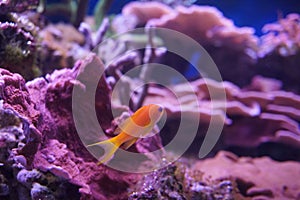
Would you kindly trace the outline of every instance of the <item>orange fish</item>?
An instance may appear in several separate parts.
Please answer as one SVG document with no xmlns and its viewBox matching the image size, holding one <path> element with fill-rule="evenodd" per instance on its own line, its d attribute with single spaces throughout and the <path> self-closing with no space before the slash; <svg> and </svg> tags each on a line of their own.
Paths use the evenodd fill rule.
<svg viewBox="0 0 300 200">
<path fill-rule="evenodd" d="M 127 149 L 135 143 L 138 139 L 147 135 L 154 127 L 156 123 L 160 120 L 164 113 L 164 109 L 162 106 L 155 104 L 151 104 L 144 106 L 137 110 L 133 115 L 128 118 L 119 126 L 122 130 L 120 134 L 110 139 L 92 144 L 88 145 L 88 147 L 97 145 L 104 149 L 104 155 L 99 159 L 99 163 L 105 163 L 111 159 L 118 148 L 121 147 Z"/>
</svg>

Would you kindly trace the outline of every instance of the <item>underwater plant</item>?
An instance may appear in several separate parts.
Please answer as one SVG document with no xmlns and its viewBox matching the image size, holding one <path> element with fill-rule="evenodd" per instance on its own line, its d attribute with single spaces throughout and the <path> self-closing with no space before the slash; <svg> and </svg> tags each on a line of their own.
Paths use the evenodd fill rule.
<svg viewBox="0 0 300 200">
<path fill-rule="evenodd" d="M 109 9 L 113 1 L 114 0 L 98 0 L 98 2 L 95 7 L 94 11 L 95 21 L 95 25 L 97 29 L 101 24 L 107 13 L 107 12 Z"/>
</svg>

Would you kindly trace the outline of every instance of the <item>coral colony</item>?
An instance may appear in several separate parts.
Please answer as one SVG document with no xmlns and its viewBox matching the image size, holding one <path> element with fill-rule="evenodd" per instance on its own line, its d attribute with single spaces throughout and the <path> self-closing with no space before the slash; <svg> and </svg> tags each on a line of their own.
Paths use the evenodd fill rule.
<svg viewBox="0 0 300 200">
<path fill-rule="evenodd" d="M 123 7 L 121 13 L 113 15 L 107 13 L 113 1 L 98 0 L 93 17 L 85 15 L 89 1 L 42 1 L 0 0 L 0 200 L 44 200 L 67 199 L 73 200 L 136 199 L 195 199 L 215 200 L 246 199 L 300 199 L 300 193 L 300 66 L 300 14 L 292 13 L 264 26 L 262 36 L 256 36 L 252 27 L 238 27 L 215 7 L 194 4 L 195 1 L 132 1 Z M 153 169 L 144 173 L 136 173 L 115 169 L 110 163 L 118 162 L 118 155 L 109 157 L 108 165 L 99 162 L 95 152 L 101 153 L 102 149 L 90 149 L 88 145 L 112 138 L 120 133 L 119 126 L 140 108 L 150 104 L 158 104 L 163 106 L 165 114 L 159 122 L 146 133 L 152 137 L 136 138 L 127 150 L 123 145 L 115 151 L 145 155 L 136 170 Z M 174 36 L 160 37 L 153 28 L 161 28 L 176 31 L 189 37 L 202 46 L 212 59 L 222 77 L 222 81 L 215 80 L 202 73 L 194 73 L 190 71 L 197 59 L 203 55 L 182 43 L 182 49 L 186 48 L 192 51 L 189 61 L 169 51 L 166 41 Z M 93 97 L 95 106 L 83 101 L 79 106 L 94 108 L 96 121 L 105 134 L 90 131 L 81 136 L 74 119 L 74 93 L 75 86 L 86 92 L 94 77 L 98 78 Z M 186 124 L 198 124 L 194 139 L 179 158 L 172 160 L 177 154 L 165 147 L 175 139 L 183 116 Z M 188 81 L 180 82 L 170 74 L 163 75 L 168 88 L 154 82 L 135 88 L 145 80 L 151 80 L 153 62 L 167 66 L 182 75 Z M 199 159 L 199 149 L 206 137 L 212 119 L 217 119 L 213 123 L 223 125 L 220 136 L 211 150 L 204 158 Z M 101 77 L 89 69 L 94 65 L 103 73 Z M 142 66 L 132 77 L 126 74 L 138 66 Z M 85 82 L 77 79 L 83 73 L 88 73 Z M 83 118 L 89 119 L 94 117 L 82 111 Z M 135 34 L 127 32 L 137 28 L 143 30 Z M 119 93 L 113 93 L 121 81 Z M 189 137 L 192 133 L 186 131 L 184 137 Z M 164 153 L 154 153 L 158 148 Z M 218 95 L 224 90 L 224 96 Z"/>
</svg>

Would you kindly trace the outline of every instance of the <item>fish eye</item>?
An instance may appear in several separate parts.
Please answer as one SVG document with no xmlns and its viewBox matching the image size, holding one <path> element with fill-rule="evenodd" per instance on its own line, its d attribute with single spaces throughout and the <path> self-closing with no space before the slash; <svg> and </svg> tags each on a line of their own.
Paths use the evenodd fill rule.
<svg viewBox="0 0 300 200">
<path fill-rule="evenodd" d="M 161 108 L 160 106 L 158 109 L 159 112 L 162 112 L 163 110 L 162 106 Z"/>
</svg>

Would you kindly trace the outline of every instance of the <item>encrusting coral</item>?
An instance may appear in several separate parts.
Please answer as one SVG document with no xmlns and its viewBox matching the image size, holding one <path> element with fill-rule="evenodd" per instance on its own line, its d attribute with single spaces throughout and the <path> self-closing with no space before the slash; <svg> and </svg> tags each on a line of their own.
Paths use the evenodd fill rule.
<svg viewBox="0 0 300 200">
<path fill-rule="evenodd" d="M 253 148 L 266 143 L 274 143 L 286 145 L 290 152 L 300 149 L 300 130 L 298 125 L 299 119 L 300 97 L 292 93 L 280 90 L 280 85 L 277 80 L 279 87 L 269 87 L 263 85 L 268 84 L 269 79 L 265 80 L 261 77 L 256 77 L 253 82 L 253 86 L 249 86 L 247 90 L 243 90 L 229 82 L 224 82 L 220 83 L 212 80 L 202 79 L 189 83 L 193 88 L 198 98 L 198 102 L 186 98 L 182 106 L 187 109 L 181 110 L 178 99 L 189 96 L 187 84 L 179 84 L 172 88 L 172 91 L 180 90 L 182 96 L 176 97 L 165 88 L 152 86 L 148 89 L 149 93 L 144 102 L 146 105 L 150 102 L 158 103 L 164 101 L 165 108 L 168 113 L 169 122 L 166 123 L 166 127 L 171 127 L 175 120 L 180 120 L 180 113 L 190 113 L 191 116 L 196 115 L 200 115 L 200 121 L 201 127 L 196 138 L 197 142 L 205 135 L 208 125 L 214 115 L 218 115 L 219 123 L 225 123 L 222 133 L 222 148 L 231 146 L 247 148 Z M 219 103 L 225 102 L 223 98 L 211 98 L 212 90 L 214 94 L 219 90 L 224 90 L 226 94 L 226 103 L 224 108 L 216 106 Z M 167 142 L 169 137 L 174 137 L 169 133 L 170 129 L 162 130 L 162 135 L 163 141 Z M 199 111 L 195 114 L 195 106 L 199 106 Z M 298 160 L 296 151 L 293 159 Z"/>
<path fill-rule="evenodd" d="M 163 16 L 172 12 L 171 8 L 163 4 L 156 2 L 150 2 L 146 3 L 138 2 L 134 2 L 125 6 L 122 11 L 122 14 L 126 16 L 132 16 L 136 18 L 137 22 L 136 26 L 145 26 L 146 24 L 149 20 L 159 18 Z"/>
<path fill-rule="evenodd" d="M 300 72 L 298 63 L 300 62 L 300 35 L 300 15 L 295 13 L 286 16 L 286 18 L 279 19 L 277 23 L 268 24 L 264 26 L 263 30 L 265 33 L 261 38 L 261 44 L 259 49 L 258 54 L 260 58 L 257 65 L 257 70 L 259 70 L 260 74 L 267 77 L 279 79 L 283 82 L 283 88 L 291 91 L 299 93 L 299 84 L 300 84 L 298 76 Z"/>
<path fill-rule="evenodd" d="M 299 50 L 300 46 L 300 40 L 299 36 L 300 28 L 300 16 L 295 13 L 291 14 L 287 14 L 286 18 L 279 19 L 277 23 L 268 24 L 263 27 L 263 32 L 265 33 L 262 37 L 262 44 L 260 49 L 261 55 L 259 56 L 263 57 L 267 54 L 277 53 L 283 56 L 288 56 L 297 54 Z"/>
<path fill-rule="evenodd" d="M 240 194 L 242 195 L 243 199 L 295 199 L 299 198 L 300 190 L 299 182 L 292 180 L 297 180 L 299 177 L 299 163 L 291 161 L 285 162 L 276 162 L 267 157 L 258 158 L 242 157 L 238 157 L 232 153 L 221 151 L 216 156 L 216 157 L 197 162 L 190 168 L 193 170 L 199 170 L 203 172 L 202 179 L 221 180 L 231 178 L 231 180 L 235 181 Z"/>
</svg>

